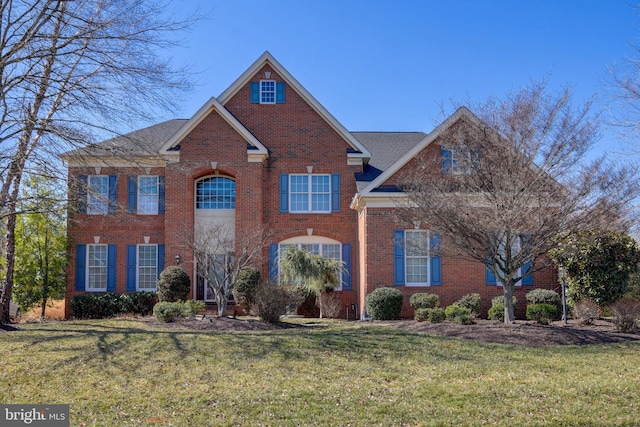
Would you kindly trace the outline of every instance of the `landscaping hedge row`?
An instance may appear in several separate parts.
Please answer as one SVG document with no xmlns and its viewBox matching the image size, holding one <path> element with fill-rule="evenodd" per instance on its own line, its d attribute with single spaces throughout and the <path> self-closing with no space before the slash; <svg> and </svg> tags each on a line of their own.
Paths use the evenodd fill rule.
<svg viewBox="0 0 640 427">
<path fill-rule="evenodd" d="M 154 304 L 158 301 L 155 293 L 149 292 L 137 292 L 120 294 L 118 293 L 109 292 L 102 294 L 96 294 L 88 293 L 73 297 L 70 304 L 73 317 L 77 319 L 95 319 L 112 317 L 121 314 L 128 313 L 142 315 L 148 315 L 152 313 Z"/>
</svg>

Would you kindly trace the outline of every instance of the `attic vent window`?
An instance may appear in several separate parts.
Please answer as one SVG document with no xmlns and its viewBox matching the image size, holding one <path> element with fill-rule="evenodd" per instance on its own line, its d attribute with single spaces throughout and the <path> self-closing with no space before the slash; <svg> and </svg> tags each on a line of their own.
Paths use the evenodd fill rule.
<svg viewBox="0 0 640 427">
<path fill-rule="evenodd" d="M 260 104 L 275 104 L 275 90 L 276 82 L 273 80 L 261 80 L 260 83 Z"/>
</svg>

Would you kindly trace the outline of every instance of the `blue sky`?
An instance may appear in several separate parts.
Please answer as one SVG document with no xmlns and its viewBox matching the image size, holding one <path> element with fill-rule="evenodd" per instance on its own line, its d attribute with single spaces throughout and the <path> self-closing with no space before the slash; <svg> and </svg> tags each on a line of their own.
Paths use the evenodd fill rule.
<svg viewBox="0 0 640 427">
<path fill-rule="evenodd" d="M 210 97 L 219 95 L 267 49 L 321 103 L 350 131 L 430 131 L 441 118 L 441 106 L 452 112 L 451 100 L 480 102 L 491 96 L 502 97 L 511 91 L 548 76 L 551 89 L 573 84 L 576 104 L 604 93 L 609 67 L 636 52 L 630 44 L 639 40 L 640 16 L 628 1 L 620 0 L 458 0 L 454 1 L 308 0 L 235 0 L 185 1 L 176 3 L 185 14 L 199 6 L 207 12 L 207 19 L 197 24 L 182 45 L 170 53 L 178 65 L 187 65 L 197 73 L 198 86 L 181 111 L 167 117 L 189 117 Z M 611 130 L 605 134 L 606 142 L 618 144 Z"/>
</svg>

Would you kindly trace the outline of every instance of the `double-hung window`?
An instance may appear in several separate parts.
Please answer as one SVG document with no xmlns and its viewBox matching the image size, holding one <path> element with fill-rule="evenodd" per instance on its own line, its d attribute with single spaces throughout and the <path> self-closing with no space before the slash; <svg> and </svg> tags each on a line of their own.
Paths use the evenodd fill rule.
<svg viewBox="0 0 640 427">
<path fill-rule="evenodd" d="M 157 245 L 148 245 L 138 245 L 137 264 L 137 287 L 139 291 L 155 291 L 158 274 L 158 266 Z"/>
<path fill-rule="evenodd" d="M 330 175 L 290 175 L 290 212 L 301 213 L 326 213 L 331 212 L 331 184 Z"/>
<path fill-rule="evenodd" d="M 138 176 L 137 213 L 140 214 L 147 214 L 154 215 L 158 214 L 159 198 L 159 181 L 158 176 Z"/>
<path fill-rule="evenodd" d="M 394 284 L 398 286 L 402 285 L 413 286 L 434 286 L 442 284 L 441 258 L 440 255 L 440 236 L 427 230 L 416 229 L 414 230 L 394 230 L 394 249 L 393 253 L 394 261 Z"/>
<path fill-rule="evenodd" d="M 90 245 L 87 245 L 87 278 L 86 291 L 107 291 L 107 268 L 108 256 L 107 245 L 103 244 L 94 244 Z"/>
<path fill-rule="evenodd" d="M 405 253 L 406 285 L 425 285 L 429 284 L 429 255 L 430 250 L 429 239 L 429 234 L 427 230 L 407 230 L 405 233 Z"/>
<path fill-rule="evenodd" d="M 276 84 L 275 80 L 260 80 L 260 104 L 276 104 Z"/>
<path fill-rule="evenodd" d="M 87 177 L 87 214 L 108 214 L 109 210 L 109 177 L 106 175 L 92 175 Z"/>
<path fill-rule="evenodd" d="M 465 147 L 450 147 L 448 148 L 442 147 L 441 151 L 442 163 L 442 172 L 446 174 L 463 174 L 467 175 L 472 173 L 474 165 L 476 166 L 480 160 L 480 150 L 471 150 Z"/>
</svg>

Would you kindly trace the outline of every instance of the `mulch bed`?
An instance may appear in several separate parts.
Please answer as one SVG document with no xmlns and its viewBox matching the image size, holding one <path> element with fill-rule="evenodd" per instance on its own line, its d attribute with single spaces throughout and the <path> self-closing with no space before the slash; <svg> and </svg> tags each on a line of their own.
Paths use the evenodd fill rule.
<svg viewBox="0 0 640 427">
<path fill-rule="evenodd" d="M 496 343 L 526 346 L 559 345 L 578 345 L 616 343 L 640 340 L 640 334 L 618 332 L 610 321 L 598 320 L 592 325 L 584 325 L 575 320 L 569 320 L 567 326 L 561 321 L 548 325 L 539 325 L 531 322 L 519 321 L 509 325 L 496 321 L 477 319 L 475 324 L 469 325 L 464 325 L 448 322 L 434 324 L 409 320 L 405 320 L 389 322 L 373 322 L 378 324 L 395 327 L 399 329 L 432 335 L 452 337 Z"/>
</svg>

